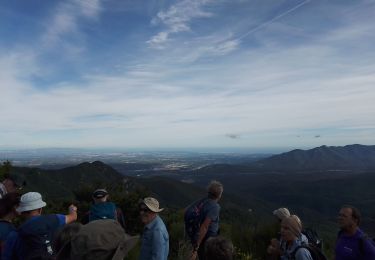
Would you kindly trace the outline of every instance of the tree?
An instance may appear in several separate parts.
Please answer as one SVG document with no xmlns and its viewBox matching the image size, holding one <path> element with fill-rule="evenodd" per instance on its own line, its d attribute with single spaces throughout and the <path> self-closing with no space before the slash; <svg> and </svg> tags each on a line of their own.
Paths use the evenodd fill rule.
<svg viewBox="0 0 375 260">
<path fill-rule="evenodd" d="M 0 178 L 2 181 L 5 177 L 5 176 L 9 175 L 11 170 L 12 166 L 11 162 L 8 160 L 7 160 L 1 164 L 0 169 Z"/>
</svg>

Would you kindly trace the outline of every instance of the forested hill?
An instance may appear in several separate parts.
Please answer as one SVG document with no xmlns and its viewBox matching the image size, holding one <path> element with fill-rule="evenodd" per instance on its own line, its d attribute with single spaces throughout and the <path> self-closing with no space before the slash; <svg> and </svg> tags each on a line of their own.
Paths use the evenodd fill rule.
<svg viewBox="0 0 375 260">
<path fill-rule="evenodd" d="M 27 184 L 26 189 L 30 191 L 38 191 L 43 194 L 45 194 L 50 198 L 74 198 L 74 191 L 76 191 L 88 187 L 99 186 L 104 187 L 110 190 L 114 189 L 118 186 L 125 186 L 128 190 L 134 189 L 137 185 L 135 181 L 130 177 L 122 175 L 109 166 L 99 161 L 96 161 L 91 163 L 87 162 L 75 166 L 54 170 L 48 170 L 36 168 L 16 167 L 12 167 L 12 173 L 18 175 L 25 180 Z"/>
</svg>

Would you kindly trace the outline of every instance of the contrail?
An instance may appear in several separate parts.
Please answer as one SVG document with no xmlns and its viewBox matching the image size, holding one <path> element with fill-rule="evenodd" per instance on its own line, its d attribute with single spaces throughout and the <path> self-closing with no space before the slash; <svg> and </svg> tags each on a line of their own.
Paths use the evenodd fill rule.
<svg viewBox="0 0 375 260">
<path fill-rule="evenodd" d="M 305 1 L 297 5 L 283 13 L 275 17 L 268 21 L 261 24 L 247 32 L 238 38 L 237 40 L 240 40 L 246 37 L 250 34 L 257 31 L 262 28 L 270 24 L 279 19 L 292 12 L 304 5 L 311 1 L 312 0 L 305 0 Z"/>
</svg>

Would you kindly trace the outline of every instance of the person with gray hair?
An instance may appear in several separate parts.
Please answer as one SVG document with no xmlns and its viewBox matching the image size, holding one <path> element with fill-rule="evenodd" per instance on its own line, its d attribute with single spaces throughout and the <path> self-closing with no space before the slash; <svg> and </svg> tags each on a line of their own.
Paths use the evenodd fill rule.
<svg viewBox="0 0 375 260">
<path fill-rule="evenodd" d="M 199 212 L 199 230 L 190 238 L 192 245 L 193 249 L 191 255 L 191 259 L 195 259 L 199 256 L 199 260 L 205 260 L 205 254 L 204 249 L 205 243 L 210 237 L 214 237 L 218 235 L 219 231 L 219 224 L 220 206 L 218 202 L 221 198 L 223 191 L 223 186 L 220 182 L 216 181 L 211 181 L 207 188 L 207 197 L 206 197 L 195 202 L 186 208 L 185 213 L 185 229 L 188 225 L 187 216 L 190 212 L 198 210 Z"/>
</svg>

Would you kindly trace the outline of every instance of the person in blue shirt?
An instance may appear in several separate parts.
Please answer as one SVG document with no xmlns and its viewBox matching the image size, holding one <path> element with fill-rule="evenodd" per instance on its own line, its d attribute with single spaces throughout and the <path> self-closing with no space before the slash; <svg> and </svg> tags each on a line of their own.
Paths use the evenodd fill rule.
<svg viewBox="0 0 375 260">
<path fill-rule="evenodd" d="M 302 245 L 306 243 L 302 241 L 301 242 L 302 223 L 299 218 L 295 215 L 291 215 L 291 216 L 284 218 L 281 223 L 281 229 L 280 231 L 282 240 L 285 241 L 285 248 L 282 248 L 282 254 L 280 257 L 281 260 L 313 260 L 309 250 L 303 247 L 299 248 Z"/>
<path fill-rule="evenodd" d="M 19 207 L 16 209 L 26 220 L 19 228 L 18 230 L 10 233 L 6 241 L 2 255 L 2 260 L 19 259 L 31 259 L 34 257 L 40 257 L 37 259 L 53 255 L 52 242 L 54 235 L 59 228 L 64 225 L 72 222 L 77 219 L 77 208 L 73 205 L 69 205 L 69 214 L 65 215 L 60 214 L 42 215 L 42 208 L 46 206 L 46 204 L 42 199 L 41 193 L 35 192 L 29 192 L 21 196 Z"/>
<path fill-rule="evenodd" d="M 7 193 L 4 197 L 0 199 L 0 257 L 1 255 L 3 246 L 8 236 L 11 232 L 16 230 L 12 222 L 14 219 L 18 214 L 17 210 L 16 212 L 16 207 L 17 207 L 20 201 L 20 194 L 16 193 Z"/>
<path fill-rule="evenodd" d="M 143 231 L 142 240 L 141 250 L 139 260 L 167 260 L 169 252 L 169 235 L 163 220 L 159 217 L 158 213 L 164 209 L 159 207 L 159 202 L 155 198 L 149 197 L 145 197 L 140 204 L 140 217 L 142 222 L 145 226 Z"/>
<path fill-rule="evenodd" d="M 197 258 L 197 257 L 201 260 L 205 260 L 205 253 L 204 249 L 205 247 L 205 243 L 208 238 L 217 236 L 219 232 L 219 224 L 220 206 L 218 202 L 221 198 L 223 191 L 223 186 L 220 182 L 216 181 L 211 181 L 207 189 L 208 195 L 202 209 L 202 222 L 200 223 L 200 227 L 197 242 L 193 245 L 193 250 L 190 259 L 193 260 Z"/>
</svg>

